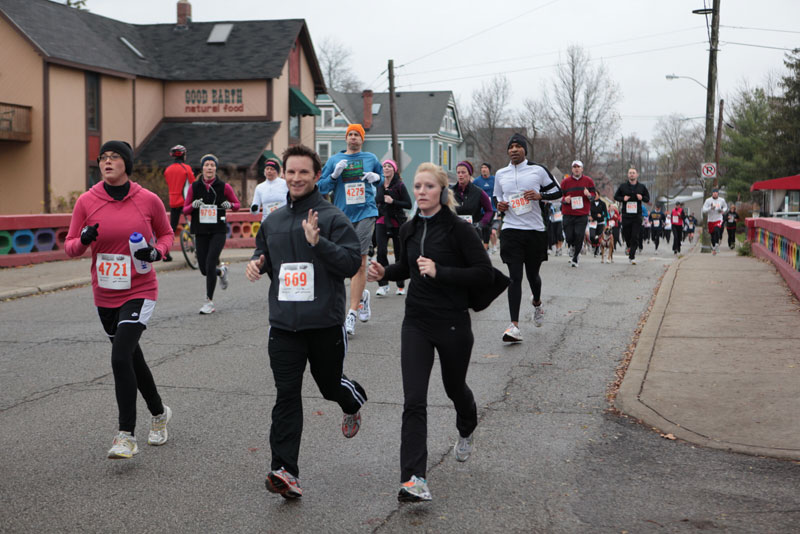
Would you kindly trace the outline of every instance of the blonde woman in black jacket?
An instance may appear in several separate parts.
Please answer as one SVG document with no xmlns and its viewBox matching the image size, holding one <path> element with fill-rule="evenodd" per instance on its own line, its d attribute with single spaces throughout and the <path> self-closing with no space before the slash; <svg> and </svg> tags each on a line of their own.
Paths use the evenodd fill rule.
<svg viewBox="0 0 800 534">
<path fill-rule="evenodd" d="M 455 214 L 452 193 L 448 187 L 447 175 L 442 168 L 431 163 L 424 163 L 417 169 L 413 189 L 419 212 L 400 229 L 401 249 L 400 261 L 385 268 L 377 263 L 371 263 L 368 274 L 371 281 L 411 279 L 401 333 L 401 362 L 404 396 L 401 438 L 401 485 L 398 500 L 408 502 L 430 501 L 431 496 L 426 479 L 427 451 L 427 390 L 434 359 L 434 350 L 438 352 L 445 391 L 454 404 L 459 437 L 453 450 L 457 461 L 467 461 L 473 449 L 473 432 L 477 425 L 477 408 L 472 392 L 465 382 L 474 340 L 468 308 L 468 289 L 481 286 L 493 273 L 490 259 L 473 227 Z"/>
</svg>

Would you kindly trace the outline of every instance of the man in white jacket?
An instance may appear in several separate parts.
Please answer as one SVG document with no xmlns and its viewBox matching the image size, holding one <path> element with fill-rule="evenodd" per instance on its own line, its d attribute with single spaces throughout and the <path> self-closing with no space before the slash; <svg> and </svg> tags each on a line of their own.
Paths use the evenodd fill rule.
<svg viewBox="0 0 800 534">
<path fill-rule="evenodd" d="M 728 209 L 725 200 L 719 197 L 719 189 L 712 189 L 712 196 L 705 200 L 702 210 L 704 214 L 708 214 L 707 222 L 711 240 L 712 250 L 712 254 L 716 255 L 719 249 L 719 243 L 721 239 L 723 228 L 723 215 Z"/>
</svg>

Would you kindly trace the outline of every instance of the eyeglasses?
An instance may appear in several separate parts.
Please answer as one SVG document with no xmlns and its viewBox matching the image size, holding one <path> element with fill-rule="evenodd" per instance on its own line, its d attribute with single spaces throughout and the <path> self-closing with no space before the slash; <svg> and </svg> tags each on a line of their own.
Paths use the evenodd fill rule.
<svg viewBox="0 0 800 534">
<path fill-rule="evenodd" d="M 103 162 L 107 160 L 116 161 L 118 161 L 122 156 L 118 154 L 114 153 L 109 155 L 104 154 L 97 157 L 98 162 Z"/>
</svg>

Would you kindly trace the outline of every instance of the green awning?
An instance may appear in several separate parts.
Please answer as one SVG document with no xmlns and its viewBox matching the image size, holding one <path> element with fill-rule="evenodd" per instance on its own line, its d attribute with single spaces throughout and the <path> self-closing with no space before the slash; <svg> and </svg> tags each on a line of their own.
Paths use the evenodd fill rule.
<svg viewBox="0 0 800 534">
<path fill-rule="evenodd" d="M 290 86 L 290 116 L 303 116 L 320 115 L 321 113 L 320 109 L 313 104 L 300 90 Z"/>
</svg>

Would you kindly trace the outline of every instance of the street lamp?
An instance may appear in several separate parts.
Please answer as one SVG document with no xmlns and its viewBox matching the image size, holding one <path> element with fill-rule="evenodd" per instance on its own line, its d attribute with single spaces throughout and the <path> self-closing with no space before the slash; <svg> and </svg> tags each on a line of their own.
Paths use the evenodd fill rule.
<svg viewBox="0 0 800 534">
<path fill-rule="evenodd" d="M 689 79 L 693 81 L 699 85 L 705 90 L 707 91 L 708 90 L 706 86 L 696 79 L 692 77 L 686 76 L 681 76 L 673 74 L 668 74 L 665 76 L 667 80 L 673 80 L 682 78 L 687 79 Z"/>
</svg>

